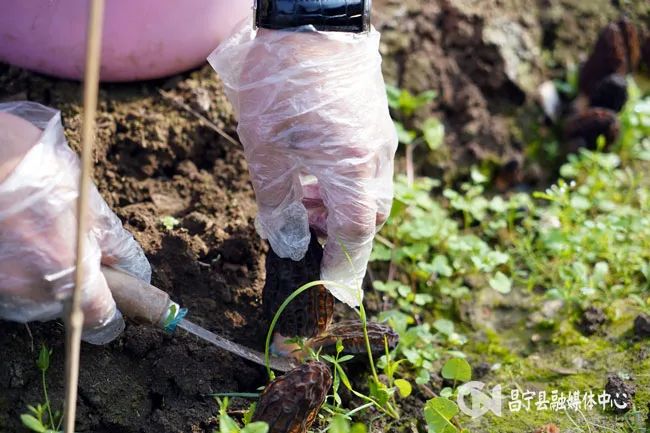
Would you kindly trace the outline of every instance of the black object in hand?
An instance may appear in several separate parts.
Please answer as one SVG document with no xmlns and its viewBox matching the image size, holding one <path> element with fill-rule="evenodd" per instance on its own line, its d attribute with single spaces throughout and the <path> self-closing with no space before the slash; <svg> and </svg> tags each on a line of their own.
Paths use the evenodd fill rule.
<svg viewBox="0 0 650 433">
<path fill-rule="evenodd" d="M 314 26 L 317 30 L 326 31 L 337 31 L 359 33 L 369 30 L 371 0 L 256 0 L 255 24 L 259 27 L 271 29 L 288 29 L 308 25 Z"/>
</svg>

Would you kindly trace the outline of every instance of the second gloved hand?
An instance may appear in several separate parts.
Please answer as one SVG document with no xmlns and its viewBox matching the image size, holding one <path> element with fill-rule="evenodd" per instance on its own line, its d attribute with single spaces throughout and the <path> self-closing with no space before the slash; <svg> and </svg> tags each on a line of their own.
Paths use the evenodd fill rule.
<svg viewBox="0 0 650 433">
<path fill-rule="evenodd" d="M 64 299 L 69 296 L 74 285 L 76 229 L 76 208 L 80 170 L 77 156 L 68 146 L 64 136 L 59 111 L 31 102 L 0 103 L 0 219 L 0 318 L 22 322 L 53 319 L 62 315 Z M 150 266 L 141 248 L 110 209 L 93 185 L 90 194 L 90 231 L 85 235 L 84 282 L 82 289 L 82 308 L 84 312 L 83 340 L 97 344 L 104 344 L 116 337 L 123 330 L 124 324 L 100 268 L 100 263 L 116 267 L 148 282 L 151 276 Z"/>
<path fill-rule="evenodd" d="M 238 116 L 238 132 L 245 149 L 259 210 L 256 223 L 261 236 L 268 239 L 274 251 L 281 257 L 297 260 L 303 257 L 309 243 L 309 225 L 327 236 L 321 271 L 322 278 L 337 283 L 327 285 L 335 297 L 351 306 L 358 306 L 363 297 L 360 288 L 372 247 L 374 236 L 389 214 L 392 200 L 393 159 L 397 146 L 396 133 L 388 111 L 379 50 L 379 35 L 374 29 L 364 34 L 315 31 L 311 26 L 288 31 L 261 29 L 254 30 L 251 25 L 246 25 L 211 54 L 208 60 L 223 80 L 227 94 Z"/>
</svg>

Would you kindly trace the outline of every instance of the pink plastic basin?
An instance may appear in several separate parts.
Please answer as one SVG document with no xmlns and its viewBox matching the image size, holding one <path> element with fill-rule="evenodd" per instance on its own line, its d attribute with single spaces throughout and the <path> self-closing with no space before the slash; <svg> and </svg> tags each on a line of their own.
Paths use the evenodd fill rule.
<svg viewBox="0 0 650 433">
<path fill-rule="evenodd" d="M 232 30 L 239 21 L 252 14 L 251 10 L 252 0 L 106 0 L 102 50 L 101 79 L 107 81 L 125 81 L 156 78 L 174 74 L 197 66 L 204 62 L 207 56 Z M 0 61 L 60 77 L 78 79 L 83 76 L 88 0 L 0 0 Z"/>
</svg>

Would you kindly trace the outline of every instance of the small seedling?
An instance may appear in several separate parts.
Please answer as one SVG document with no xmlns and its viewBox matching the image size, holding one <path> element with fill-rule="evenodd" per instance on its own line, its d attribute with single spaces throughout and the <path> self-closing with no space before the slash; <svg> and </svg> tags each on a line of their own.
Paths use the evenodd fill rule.
<svg viewBox="0 0 650 433">
<path fill-rule="evenodd" d="M 168 215 L 169 216 L 164 216 L 159 219 L 161 223 L 165 229 L 170 231 L 180 224 L 179 220 L 172 216 Z"/>
<path fill-rule="evenodd" d="M 253 404 L 244 415 L 244 426 L 240 427 L 238 423 L 233 418 L 228 415 L 227 410 L 229 403 L 229 399 L 226 397 L 222 400 L 218 398 L 216 399 L 219 406 L 219 429 L 213 433 L 268 433 L 269 427 L 267 423 L 258 421 L 256 422 L 250 422 L 255 409 Z"/>
<path fill-rule="evenodd" d="M 459 409 L 456 403 L 451 399 L 457 391 L 456 386 L 458 382 L 466 382 L 471 380 L 471 367 L 464 358 L 452 358 L 446 362 L 442 369 L 441 375 L 448 380 L 453 380 L 454 384 L 452 388 L 446 388 L 441 391 L 440 396 L 429 400 L 426 404 L 424 410 L 425 419 L 427 423 L 427 428 L 429 433 L 461 433 L 464 431 L 458 425 L 458 421 L 454 422 L 454 417 L 459 413 Z"/>
<path fill-rule="evenodd" d="M 333 393 L 332 395 L 336 406 L 340 407 L 342 403 L 341 398 L 338 392 L 341 381 L 343 381 L 345 386 L 351 390 L 351 385 L 345 371 L 341 368 L 341 363 L 348 361 L 353 359 L 353 355 L 347 355 L 341 356 L 344 349 L 342 341 L 339 338 L 336 343 L 336 356 L 324 355 L 321 356 L 322 359 L 332 364 L 333 368 L 333 380 L 332 387 Z"/>
<path fill-rule="evenodd" d="M 341 414 L 337 414 L 332 416 L 329 423 L 328 432 L 331 433 L 367 433 L 368 429 L 365 425 L 361 423 L 357 423 L 351 424 L 350 420 L 345 415 Z"/>
<path fill-rule="evenodd" d="M 34 406 L 28 405 L 28 413 L 21 414 L 20 418 L 23 425 L 30 430 L 39 433 L 58 433 L 62 419 L 61 411 L 52 412 L 49 396 L 47 390 L 46 373 L 50 365 L 50 357 L 53 351 L 42 344 L 36 364 L 41 374 L 41 381 L 45 403 Z"/>
<path fill-rule="evenodd" d="M 430 117 L 417 126 L 414 117 L 416 111 L 432 102 L 437 96 L 437 92 L 430 90 L 414 95 L 406 89 L 400 89 L 394 86 L 386 85 L 388 104 L 395 116 L 394 123 L 399 142 L 405 146 L 407 179 L 412 186 L 414 178 L 414 169 L 413 152 L 418 145 L 425 143 L 431 151 L 439 149 L 443 145 L 445 131 L 444 126 L 438 118 Z"/>
</svg>

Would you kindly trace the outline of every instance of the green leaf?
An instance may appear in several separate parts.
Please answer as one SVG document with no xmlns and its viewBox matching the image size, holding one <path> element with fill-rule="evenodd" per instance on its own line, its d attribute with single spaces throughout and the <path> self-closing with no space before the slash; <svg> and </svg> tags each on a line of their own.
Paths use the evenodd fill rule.
<svg viewBox="0 0 650 433">
<path fill-rule="evenodd" d="M 257 404 L 256 402 L 253 402 L 245 412 L 242 420 L 245 426 L 246 425 L 250 423 L 254 414 Z"/>
<path fill-rule="evenodd" d="M 353 424 L 351 428 L 350 433 L 367 433 L 367 428 L 365 424 L 358 422 L 354 424 Z"/>
<path fill-rule="evenodd" d="M 471 171 L 471 177 L 472 181 L 476 184 L 481 184 L 485 183 L 489 180 L 488 177 L 483 174 L 476 166 L 472 166 Z"/>
<path fill-rule="evenodd" d="M 342 400 L 338 392 L 334 392 L 333 396 L 335 401 L 336 405 L 340 407 L 342 404 Z M 337 377 L 338 379 L 338 376 Z"/>
<path fill-rule="evenodd" d="M 397 87 L 392 85 L 386 84 L 386 89 L 388 104 L 390 108 L 396 109 L 400 109 L 399 101 L 401 90 Z"/>
<path fill-rule="evenodd" d="M 504 294 L 508 294 L 511 290 L 511 282 L 509 278 L 504 274 L 502 272 L 498 271 L 493 278 L 489 279 L 489 283 L 492 288 L 498 292 Z"/>
<path fill-rule="evenodd" d="M 269 431 L 269 427 L 267 423 L 265 422 L 260 421 L 256 421 L 248 424 L 242 429 L 241 428 L 241 433 L 266 433 Z"/>
<path fill-rule="evenodd" d="M 23 425 L 30 430 L 41 433 L 43 433 L 47 430 L 45 426 L 43 426 L 41 422 L 33 416 L 29 414 L 21 414 L 20 418 Z"/>
<path fill-rule="evenodd" d="M 47 350 L 49 349 L 43 344 L 40 349 L 39 356 L 37 362 L 37 366 L 41 371 L 46 372 L 48 369 L 50 364 L 50 360 L 51 350 Z"/>
<path fill-rule="evenodd" d="M 407 130 L 402 123 L 395 121 L 394 123 L 398 138 L 399 142 L 403 144 L 407 145 L 411 144 L 416 137 L 417 134 L 411 130 Z"/>
<path fill-rule="evenodd" d="M 451 321 L 447 319 L 438 319 L 433 323 L 433 327 L 438 331 L 443 334 L 448 335 L 452 334 L 454 331 L 454 323 Z"/>
<path fill-rule="evenodd" d="M 453 394 L 453 389 L 450 387 L 443 387 L 445 388 L 441 389 L 440 394 L 441 397 L 450 398 Z"/>
<path fill-rule="evenodd" d="M 224 413 L 219 416 L 219 433 L 240 433 L 240 429 L 236 422 L 228 415 Z"/>
<path fill-rule="evenodd" d="M 369 386 L 370 396 L 374 398 L 378 402 L 381 407 L 385 406 L 388 401 L 390 397 L 388 390 L 384 384 L 380 382 L 377 382 L 371 378 L 369 382 Z"/>
<path fill-rule="evenodd" d="M 412 392 L 412 387 L 410 383 L 406 380 L 402 379 L 396 379 L 394 383 L 398 390 L 401 397 L 404 398 L 408 397 Z"/>
<path fill-rule="evenodd" d="M 425 419 L 427 423 L 427 428 L 429 433 L 454 433 L 458 431 L 456 427 L 450 421 L 459 411 L 457 405 L 449 399 L 441 397 L 437 397 L 427 402 L 424 409 Z"/>
<path fill-rule="evenodd" d="M 343 356 L 338 359 L 338 363 L 341 363 L 346 362 L 354 358 L 354 355 L 348 354 Z"/>
<path fill-rule="evenodd" d="M 326 361 L 332 363 L 332 364 L 336 364 L 337 363 L 336 359 L 332 356 L 330 355 L 322 354 L 320 357 Z"/>
<path fill-rule="evenodd" d="M 219 405 L 219 433 L 240 433 L 240 429 L 237 423 L 227 414 L 227 409 L 229 404 L 229 400 L 227 397 L 222 400 L 216 398 Z"/>
<path fill-rule="evenodd" d="M 174 217 L 167 215 L 169 216 L 164 216 L 160 218 L 160 220 L 162 224 L 167 230 L 171 230 L 175 227 L 180 224 L 180 221 Z"/>
<path fill-rule="evenodd" d="M 436 255 L 433 260 L 432 263 L 433 270 L 439 275 L 446 277 L 450 277 L 453 273 L 453 270 L 449 264 L 448 258 L 444 255 Z"/>
<path fill-rule="evenodd" d="M 345 372 L 341 366 L 338 363 L 334 365 L 341 379 L 341 381 L 348 390 L 352 390 L 352 387 L 350 382 Z"/>
<path fill-rule="evenodd" d="M 429 303 L 433 302 L 434 298 L 431 294 L 421 293 L 416 293 L 414 297 L 414 302 L 416 305 L 423 306 Z"/>
<path fill-rule="evenodd" d="M 336 342 L 336 351 L 337 355 L 341 353 L 344 349 L 344 347 L 342 339 L 338 338 Z"/>
<path fill-rule="evenodd" d="M 380 243 L 375 243 L 372 251 L 370 261 L 387 261 L 391 260 L 392 254 L 392 250 L 386 246 Z"/>
<path fill-rule="evenodd" d="M 433 90 L 430 90 L 422 92 L 416 96 L 416 100 L 419 105 L 417 107 L 422 106 L 433 101 L 437 96 L 437 91 Z"/>
<path fill-rule="evenodd" d="M 39 404 L 38 407 L 39 409 L 31 405 L 27 405 L 28 410 L 37 416 L 37 417 L 41 417 L 42 412 L 43 411 L 39 410 L 41 406 Z"/>
<path fill-rule="evenodd" d="M 424 139 L 428 146 L 431 151 L 435 150 L 439 148 L 443 144 L 444 140 L 445 130 L 444 126 L 439 119 L 435 118 L 428 118 L 422 126 L 422 131 Z"/>
<path fill-rule="evenodd" d="M 415 382 L 420 385 L 427 384 L 430 380 L 430 374 L 426 369 L 422 368 L 418 370 Z"/>
<path fill-rule="evenodd" d="M 468 362 L 464 359 L 460 358 L 452 358 L 446 362 L 442 369 L 442 375 L 445 379 L 454 380 L 462 382 L 468 382 L 471 378 L 471 367 Z"/>
<path fill-rule="evenodd" d="M 341 414 L 337 414 L 332 417 L 329 424 L 329 430 L 327 430 L 331 433 L 350 433 L 350 429 L 351 430 L 349 421 Z"/>
</svg>

